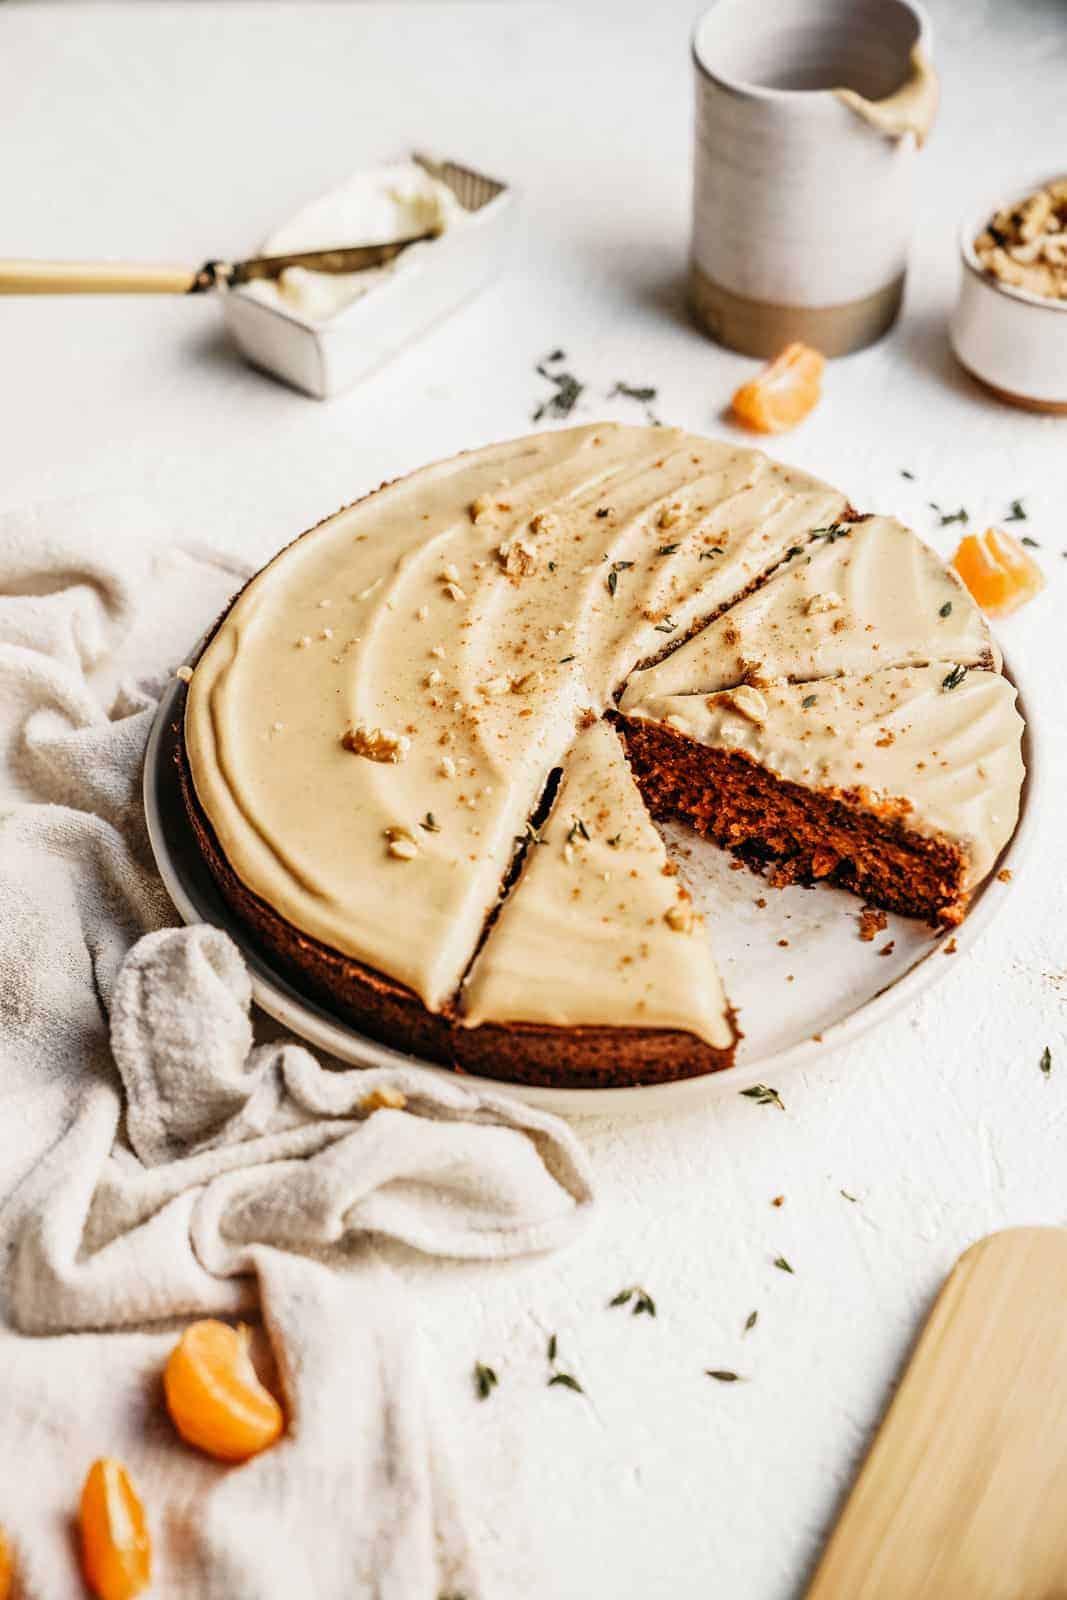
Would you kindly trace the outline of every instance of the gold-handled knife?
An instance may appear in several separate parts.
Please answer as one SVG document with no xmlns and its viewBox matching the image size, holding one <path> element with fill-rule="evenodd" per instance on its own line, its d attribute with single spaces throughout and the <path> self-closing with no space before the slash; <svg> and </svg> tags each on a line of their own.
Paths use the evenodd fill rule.
<svg viewBox="0 0 1067 1600">
<path fill-rule="evenodd" d="M 338 274 L 356 273 L 387 264 L 412 245 L 436 236 L 429 231 L 402 240 L 259 257 L 233 262 L 211 259 L 198 268 L 102 261 L 47 261 L 0 259 L 0 295 L 55 294 L 196 294 L 222 287 L 233 287 L 256 280 L 277 279 L 285 269 L 298 266 L 323 273 Z"/>
</svg>

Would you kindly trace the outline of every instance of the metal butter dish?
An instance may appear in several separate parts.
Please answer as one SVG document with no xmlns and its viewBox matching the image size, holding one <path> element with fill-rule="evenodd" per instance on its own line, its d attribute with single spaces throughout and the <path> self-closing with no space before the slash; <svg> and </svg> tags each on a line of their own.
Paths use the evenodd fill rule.
<svg viewBox="0 0 1067 1600">
<path fill-rule="evenodd" d="M 516 194 L 509 186 L 458 163 L 413 154 L 411 158 L 448 186 L 466 215 L 464 223 L 426 244 L 404 252 L 367 292 L 325 320 L 315 320 L 286 305 L 267 303 L 243 287 L 228 289 L 220 300 L 231 337 L 248 360 L 317 399 L 337 395 L 374 371 L 480 290 L 503 265 L 516 214 Z"/>
</svg>

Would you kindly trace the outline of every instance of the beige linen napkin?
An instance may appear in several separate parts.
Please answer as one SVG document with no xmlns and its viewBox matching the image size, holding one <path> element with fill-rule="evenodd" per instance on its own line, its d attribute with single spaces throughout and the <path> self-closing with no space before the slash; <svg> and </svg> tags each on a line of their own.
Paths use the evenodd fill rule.
<svg viewBox="0 0 1067 1600">
<path fill-rule="evenodd" d="M 390 1238 L 426 1255 L 494 1259 L 553 1249 L 572 1240 L 591 1214 L 592 1190 L 583 1154 L 565 1125 L 462 1080 L 437 1079 L 418 1068 L 332 1071 L 296 1043 L 253 1044 L 248 975 L 235 945 L 215 928 L 180 929 L 152 868 L 140 806 L 141 758 L 167 656 L 209 622 L 234 584 L 233 563 L 164 546 L 143 507 L 126 504 L 0 518 L 0 1517 L 15 1545 L 25 1594 L 59 1600 L 82 1595 L 69 1523 L 83 1475 L 95 1454 L 116 1453 L 132 1468 L 150 1513 L 156 1553 L 154 1596 L 416 1600 L 482 1593 L 454 1479 L 422 1384 L 408 1293 L 376 1256 L 374 1240 Z M 290 1424 L 279 1446 L 245 1467 L 224 1468 L 178 1442 L 162 1409 L 159 1374 L 179 1320 L 261 1310 Z M 97 696 L 100 680 L 111 683 L 109 710 Z M 403 1109 L 377 1108 L 383 1088 Z"/>
</svg>

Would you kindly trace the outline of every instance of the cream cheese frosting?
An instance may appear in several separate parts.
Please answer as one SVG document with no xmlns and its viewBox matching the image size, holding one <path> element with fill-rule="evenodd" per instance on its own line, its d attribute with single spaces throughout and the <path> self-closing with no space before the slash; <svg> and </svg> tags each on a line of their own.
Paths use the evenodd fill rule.
<svg viewBox="0 0 1067 1600">
<path fill-rule="evenodd" d="M 970 888 L 988 874 L 1015 827 L 1024 772 L 1021 751 L 1022 723 L 1013 686 L 997 671 L 961 669 L 950 661 L 797 684 L 780 683 L 717 693 L 654 696 L 631 708 L 629 717 L 665 723 L 705 746 L 741 751 L 783 779 L 818 789 L 862 790 L 869 804 L 905 799 L 908 829 L 929 835 L 943 835 L 963 845 L 968 861 L 967 884 Z"/>
<path fill-rule="evenodd" d="M 356 174 L 340 187 L 318 198 L 271 233 L 260 246 L 262 255 L 281 255 L 414 238 L 427 232 L 438 235 L 464 224 L 469 217 L 449 187 L 412 161 L 395 163 Z M 277 280 L 255 280 L 240 291 L 269 305 L 290 310 L 311 321 L 324 322 L 361 297 L 392 272 L 404 258 L 400 257 L 386 266 L 357 273 L 330 274 L 299 267 L 286 268 Z M 407 256 L 432 247 L 432 239 L 412 247 Z"/>
<path fill-rule="evenodd" d="M 795 681 L 892 666 L 947 660 L 971 666 L 983 663 L 999 668 L 1000 657 L 983 616 L 961 581 L 928 546 L 895 519 L 874 516 L 852 523 L 832 523 L 817 531 L 809 544 L 796 548 L 771 579 L 656 666 L 631 678 L 621 704 L 624 711 L 649 696 L 722 689 L 741 682 L 786 677 Z"/>
<path fill-rule="evenodd" d="M 529 845 L 518 890 L 509 895 L 463 989 L 461 1012 L 464 1023 L 524 1021 L 557 1025 L 630 1025 L 685 1029 L 719 1049 L 728 1049 L 733 1037 L 726 1000 L 704 929 L 680 880 L 670 867 L 662 839 L 648 817 L 617 736 L 607 723 L 601 721 L 580 732 L 566 759 L 563 777 L 550 816 Z"/>
<path fill-rule="evenodd" d="M 702 936 L 651 939 L 639 982 L 604 970 L 602 995 L 576 993 L 572 969 L 586 961 L 599 892 L 560 917 L 558 949 L 535 1001 L 520 1001 L 508 975 L 524 942 L 546 939 L 552 886 L 575 861 L 584 875 L 611 845 L 583 840 L 569 863 L 537 846 L 482 946 L 485 927 L 552 772 L 562 768 L 562 797 L 601 782 L 635 818 L 627 773 L 605 755 L 615 733 L 581 734 L 623 696 L 628 715 L 686 719 L 696 738 L 726 736 L 702 699 L 653 692 L 659 674 L 681 691 L 736 677 L 737 646 L 725 634 L 735 615 L 748 645 L 761 643 L 757 601 L 769 591 L 775 644 L 760 646 L 778 678 L 875 671 L 883 649 L 894 659 L 932 654 L 931 631 L 949 662 L 990 659 L 988 636 L 961 589 L 907 530 L 876 518 L 829 545 L 818 533 L 848 512 L 841 493 L 754 450 L 668 429 L 597 424 L 510 441 L 428 467 L 342 511 L 284 550 L 242 591 L 202 654 L 188 688 L 185 749 L 197 797 L 236 876 L 296 928 L 409 988 L 430 1011 L 452 1011 L 478 947 L 465 1019 L 501 1020 L 523 1002 L 566 1021 L 606 1008 L 615 1023 L 682 1027 L 710 1040 L 727 1016 Z M 874 752 L 880 782 L 921 803 L 931 825 L 973 841 L 976 873 L 1011 820 L 1010 790 L 1020 771 L 1007 754 L 1010 690 L 995 672 L 970 672 L 961 690 L 925 699 L 947 768 L 923 779 L 918 731 Z M 844 678 L 817 691 L 842 698 L 815 753 L 837 781 L 869 741 L 867 718 L 901 713 L 853 706 Z M 769 693 L 774 719 L 754 749 L 799 768 L 811 763 L 810 718 L 786 686 Z M 809 634 L 791 623 L 797 596 L 833 583 L 845 604 L 846 628 Z M 648 923 L 651 889 L 603 900 L 615 949 L 632 949 Z M 907 598 L 895 609 L 879 598 L 898 572 Z M 635 852 L 651 866 L 653 841 L 631 821 Z M 981 769 L 992 774 L 995 803 L 983 813 Z M 692 640 L 649 671 L 635 672 L 692 633 Z M 796 547 L 812 556 L 798 583 Z M 921 616 L 912 626 L 906 613 L 918 594 Z"/>
</svg>

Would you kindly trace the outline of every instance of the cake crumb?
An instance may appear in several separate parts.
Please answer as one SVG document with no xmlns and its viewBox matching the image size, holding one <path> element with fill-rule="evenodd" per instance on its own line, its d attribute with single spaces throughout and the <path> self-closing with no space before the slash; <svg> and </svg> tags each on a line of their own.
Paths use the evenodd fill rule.
<svg viewBox="0 0 1067 1600">
<path fill-rule="evenodd" d="M 765 909 L 768 903 L 765 897 L 761 896 L 754 901 L 756 907 L 760 909 Z"/>
<path fill-rule="evenodd" d="M 888 925 L 888 920 L 885 912 L 872 906 L 864 906 L 859 917 L 859 938 L 864 942 L 872 942 L 878 933 L 884 931 Z"/>
<path fill-rule="evenodd" d="M 1003 868 L 996 875 L 998 881 L 1005 883 L 1011 882 L 1013 875 L 1011 869 Z"/>
<path fill-rule="evenodd" d="M 779 947 L 784 948 L 789 948 L 789 939 L 782 938 L 777 941 Z"/>
<path fill-rule="evenodd" d="M 890 940 L 877 952 L 881 956 L 888 956 L 892 954 L 895 947 L 895 940 Z"/>
<path fill-rule="evenodd" d="M 944 947 L 943 953 L 947 955 L 952 955 L 958 952 L 958 945 L 956 937 L 952 937 Z"/>
<path fill-rule="evenodd" d="M 780 1194 L 772 1198 L 771 1202 L 772 1206 L 779 1208 L 784 1204 L 785 1196 Z"/>
<path fill-rule="evenodd" d="M 694 919 L 691 905 L 687 901 L 681 900 L 670 907 L 664 914 L 664 920 L 672 930 L 684 933 L 689 932 L 692 928 Z"/>
</svg>

